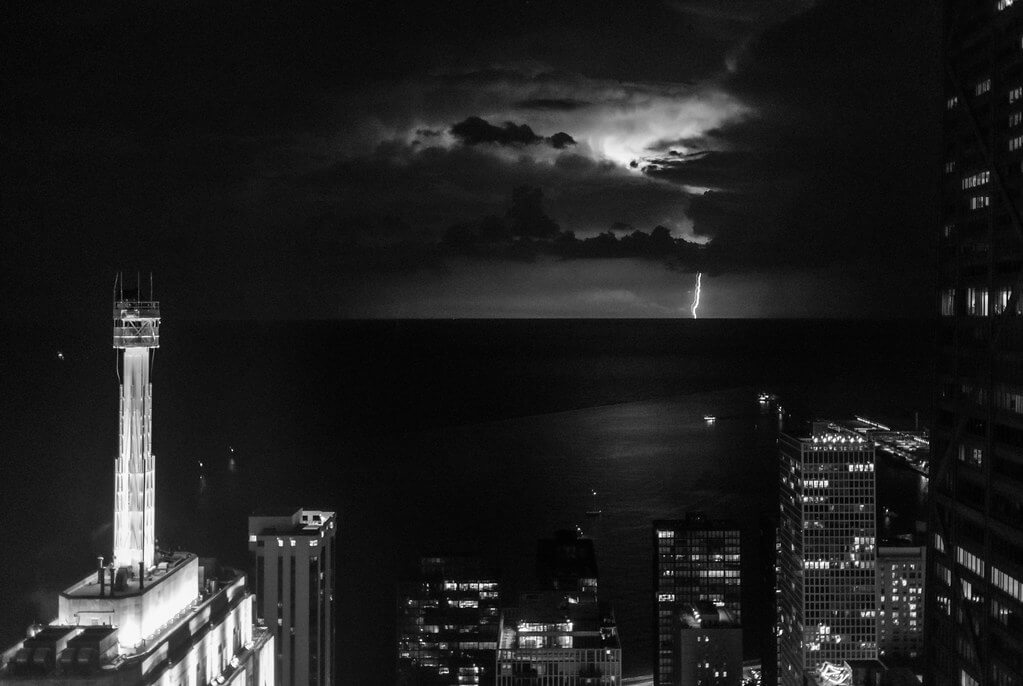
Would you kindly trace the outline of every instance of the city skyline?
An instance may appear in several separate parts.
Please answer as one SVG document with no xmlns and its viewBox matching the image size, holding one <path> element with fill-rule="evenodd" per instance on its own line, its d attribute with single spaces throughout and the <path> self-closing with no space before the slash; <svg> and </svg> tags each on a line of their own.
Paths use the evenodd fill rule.
<svg viewBox="0 0 1023 686">
<path fill-rule="evenodd" d="M 343 686 L 351 683 L 414 686 L 1023 686 L 1023 397 L 1020 196 L 1023 180 L 1023 1 L 656 0 L 646 3 L 492 0 L 348 2 L 323 7 L 279 3 L 128 6 L 117 1 L 100 6 L 27 5 L 10 12 L 0 183 L 0 344 L 3 487 L 0 499 L 0 686 L 106 682 L 130 686 Z"/>
</svg>

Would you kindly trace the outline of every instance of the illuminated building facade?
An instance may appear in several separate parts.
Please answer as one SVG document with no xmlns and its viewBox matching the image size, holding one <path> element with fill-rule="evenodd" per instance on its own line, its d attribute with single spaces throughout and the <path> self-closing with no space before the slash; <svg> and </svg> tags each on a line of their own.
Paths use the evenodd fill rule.
<svg viewBox="0 0 1023 686">
<path fill-rule="evenodd" d="M 777 586 L 778 683 L 787 686 L 803 686 L 823 662 L 877 661 L 878 655 L 875 483 L 875 458 L 873 444 L 854 432 L 843 430 L 833 424 L 815 423 L 810 438 L 799 438 L 783 434 L 779 439 L 780 497 Z"/>
<path fill-rule="evenodd" d="M 621 649 L 613 613 L 608 605 L 587 594 L 573 594 L 556 591 L 545 591 L 520 596 L 518 607 L 507 609 L 502 613 L 499 629 L 496 675 L 497 686 L 523 686 L 537 684 L 548 686 L 619 686 L 621 682 Z"/>
<path fill-rule="evenodd" d="M 682 605 L 676 619 L 677 638 L 674 648 L 675 654 L 672 686 L 741 686 L 743 675 L 743 653 L 742 630 L 740 623 L 729 611 L 709 601 Z"/>
<path fill-rule="evenodd" d="M 249 518 L 249 548 L 254 558 L 256 617 L 276 633 L 277 681 L 283 686 L 332 686 L 335 676 L 335 624 L 334 577 L 336 566 L 335 538 L 337 527 L 335 512 L 297 508 L 274 512 L 257 513 Z"/>
<path fill-rule="evenodd" d="M 732 521 L 709 521 L 702 512 L 690 512 L 682 520 L 658 520 L 653 523 L 654 569 L 654 633 L 656 637 L 654 686 L 671 686 L 677 683 L 677 618 L 683 609 L 704 602 L 709 602 L 727 611 L 732 621 L 741 625 L 741 536 L 739 527 Z M 740 631 L 740 657 L 741 661 L 741 635 Z"/>
<path fill-rule="evenodd" d="M 160 311 L 158 302 L 124 298 L 122 287 L 113 308 L 113 347 L 118 350 L 121 388 L 119 402 L 119 449 L 115 464 L 115 494 L 113 563 L 116 568 L 129 568 L 134 572 L 141 564 L 147 569 L 154 565 L 155 524 L 155 458 L 152 453 L 152 387 L 150 381 L 150 365 L 159 343 Z"/>
<path fill-rule="evenodd" d="M 1020 217 L 1023 182 L 1023 2 L 945 0 L 943 124 L 944 146 L 941 222 L 939 229 L 939 353 L 937 413 L 932 438 L 928 523 L 926 636 L 928 680 L 933 686 L 976 685 L 1018 686 L 1023 683 L 1023 364 L 1023 303 L 1020 273 L 1023 266 L 1023 227 Z"/>
<path fill-rule="evenodd" d="M 910 664 L 923 654 L 925 568 L 925 548 L 921 546 L 892 546 L 880 545 L 877 550 L 879 632 L 878 639 L 880 656 L 886 665 Z"/>
<path fill-rule="evenodd" d="M 155 469 L 151 453 L 151 412 L 150 355 L 158 343 L 159 303 L 122 295 L 114 303 L 114 344 L 121 361 L 120 450 L 115 462 L 114 561 L 106 566 L 100 557 L 97 568 L 58 595 L 58 615 L 49 625 L 32 627 L 24 639 L 0 654 L 0 685 L 28 684 L 110 686 L 196 686 L 234 684 L 241 686 L 273 686 L 274 682 L 274 636 L 253 622 L 253 596 L 246 588 L 244 574 L 186 552 L 166 552 L 156 548 L 153 497 Z"/>
<path fill-rule="evenodd" d="M 500 614 L 500 585 L 496 574 L 487 568 L 479 557 L 440 557 L 425 557 L 420 560 L 418 580 L 400 585 L 398 601 L 398 682 L 404 686 L 493 686 L 494 672 Z"/>
</svg>

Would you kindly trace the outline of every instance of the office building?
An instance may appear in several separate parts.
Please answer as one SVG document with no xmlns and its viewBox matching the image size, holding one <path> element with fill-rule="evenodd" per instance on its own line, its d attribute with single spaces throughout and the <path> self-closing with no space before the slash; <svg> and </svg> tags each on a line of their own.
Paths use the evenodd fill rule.
<svg viewBox="0 0 1023 686">
<path fill-rule="evenodd" d="M 989 684 L 1003 686 L 1023 684 L 1023 363 L 1023 303 L 1020 274 L 1023 263 L 1023 231 L 1020 222 L 1023 186 L 1023 78 L 1019 66 L 1023 51 L 1023 2 L 946 0 L 944 43 L 942 52 L 944 153 L 939 245 L 939 351 L 937 411 L 932 439 L 928 522 L 926 635 L 928 683 L 937 686 Z"/>
<path fill-rule="evenodd" d="M 743 675 L 743 654 L 742 627 L 736 618 L 726 609 L 707 601 L 683 604 L 676 618 L 676 628 L 677 638 L 674 646 L 675 654 L 672 686 L 741 686 Z"/>
<path fill-rule="evenodd" d="M 114 686 L 235 684 L 247 686 L 275 685 L 273 664 L 274 634 L 253 622 L 253 600 L 242 573 L 190 553 L 161 551 L 155 544 L 155 461 L 151 453 L 152 389 L 149 375 L 152 352 L 159 345 L 160 303 L 118 290 L 113 309 L 113 344 L 118 353 L 121 384 L 119 450 L 115 460 L 113 560 L 107 565 L 101 557 L 92 571 L 58 594 L 58 616 L 47 625 L 31 627 L 25 639 L 0 654 L 0 685 L 82 683 Z"/>
<path fill-rule="evenodd" d="M 542 684 L 546 686 L 617 686 L 621 684 L 621 649 L 613 612 L 608 604 L 599 602 L 591 593 L 573 594 L 550 590 L 520 595 L 517 607 L 506 609 L 502 614 L 499 630 L 496 675 L 497 686 L 524 686 L 528 684 Z"/>
<path fill-rule="evenodd" d="M 500 614 L 500 584 L 496 573 L 477 557 L 440 556 L 420 558 L 417 580 L 400 585 L 397 605 L 398 645 L 398 682 L 404 686 L 493 686 Z"/>
<path fill-rule="evenodd" d="M 780 496 L 777 587 L 778 683 L 787 686 L 803 686 L 823 664 L 878 660 L 876 592 L 877 587 L 875 458 L 873 445 L 859 434 L 829 423 L 815 423 L 809 437 L 781 436 L 779 440 Z"/>
<path fill-rule="evenodd" d="M 249 549 L 253 556 L 257 619 L 276 632 L 277 680 L 283 686 L 331 686 L 335 677 L 335 623 L 334 578 L 336 566 L 335 537 L 338 528 L 335 512 L 300 508 L 287 508 L 282 510 L 259 512 L 249 517 Z"/>
<path fill-rule="evenodd" d="M 654 571 L 653 592 L 655 651 L 654 686 L 670 686 L 676 684 L 677 622 L 680 611 L 707 601 L 726 611 L 733 622 L 741 626 L 741 542 L 740 529 L 734 522 L 708 520 L 703 513 L 691 512 L 682 520 L 658 520 L 653 523 Z"/>
<path fill-rule="evenodd" d="M 898 546 L 881 544 L 877 550 L 879 631 L 878 635 L 879 653 L 883 662 L 888 666 L 916 664 L 923 650 L 925 567 L 925 548 L 921 546 L 904 545 Z"/>
</svg>

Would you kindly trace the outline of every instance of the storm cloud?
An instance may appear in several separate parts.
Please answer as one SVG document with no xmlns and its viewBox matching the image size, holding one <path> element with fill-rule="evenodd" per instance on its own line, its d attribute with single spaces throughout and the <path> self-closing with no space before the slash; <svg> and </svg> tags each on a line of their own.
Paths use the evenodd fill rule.
<svg viewBox="0 0 1023 686">
<path fill-rule="evenodd" d="M 529 145 L 545 143 L 559 150 L 575 144 L 575 140 L 567 133 L 559 132 L 549 137 L 545 137 L 535 134 L 528 125 L 505 122 L 503 126 L 495 126 L 479 117 L 472 116 L 451 126 L 451 134 L 467 145 L 475 145 L 483 143 L 495 143 L 501 145 Z"/>
</svg>

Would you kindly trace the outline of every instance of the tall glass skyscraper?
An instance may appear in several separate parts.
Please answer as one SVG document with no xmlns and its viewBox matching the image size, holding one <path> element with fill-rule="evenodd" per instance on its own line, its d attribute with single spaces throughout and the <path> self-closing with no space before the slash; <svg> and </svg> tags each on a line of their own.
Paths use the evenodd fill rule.
<svg viewBox="0 0 1023 686">
<path fill-rule="evenodd" d="M 1023 301 L 1020 290 L 1023 261 L 1023 225 L 1020 218 L 1023 166 L 1023 3 L 1019 0 L 945 0 L 943 124 L 944 148 L 939 260 L 939 355 L 937 411 L 932 439 L 926 619 L 929 683 L 935 686 L 990 684 L 1011 686 L 1023 684 Z"/>
<path fill-rule="evenodd" d="M 838 666 L 846 662 L 878 660 L 876 593 L 877 586 L 875 457 L 873 444 L 856 433 L 831 424 L 815 422 L 811 437 L 799 438 L 783 434 L 780 438 L 780 512 L 778 538 L 777 596 L 778 604 L 778 683 L 784 686 L 803 686 L 806 677 L 817 671 L 826 661 Z"/>
<path fill-rule="evenodd" d="M 736 627 L 741 626 L 740 529 L 734 521 L 709 521 L 702 512 L 690 512 L 682 520 L 658 520 L 653 523 L 654 568 L 654 588 L 655 686 L 674 686 L 678 678 L 679 615 L 683 609 L 708 603 L 727 611 L 731 623 Z"/>
</svg>

